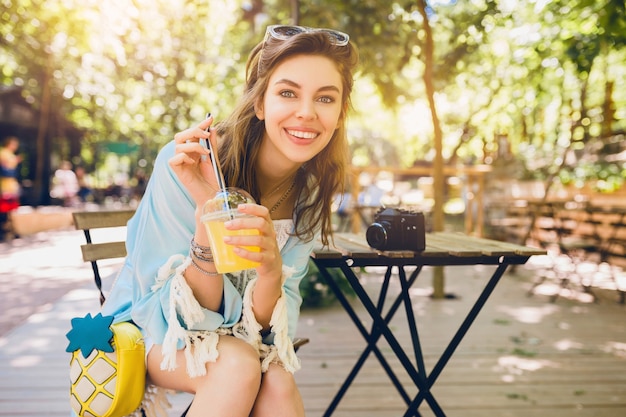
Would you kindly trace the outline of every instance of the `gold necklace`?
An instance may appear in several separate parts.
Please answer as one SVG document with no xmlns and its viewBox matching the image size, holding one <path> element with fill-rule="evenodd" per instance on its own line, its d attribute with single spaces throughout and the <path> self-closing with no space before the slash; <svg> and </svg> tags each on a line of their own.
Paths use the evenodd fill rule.
<svg viewBox="0 0 626 417">
<path fill-rule="evenodd" d="M 296 182 L 296 178 L 294 177 L 293 181 L 289 187 L 281 197 L 272 207 L 269 211 L 270 214 L 274 212 L 285 200 L 290 194 L 295 186 Z"/>
<path fill-rule="evenodd" d="M 284 180 L 268 194 L 263 198 L 266 199 L 267 199 L 271 197 L 275 194 L 281 189 L 289 182 L 290 178 L 289 177 Z"/>
</svg>

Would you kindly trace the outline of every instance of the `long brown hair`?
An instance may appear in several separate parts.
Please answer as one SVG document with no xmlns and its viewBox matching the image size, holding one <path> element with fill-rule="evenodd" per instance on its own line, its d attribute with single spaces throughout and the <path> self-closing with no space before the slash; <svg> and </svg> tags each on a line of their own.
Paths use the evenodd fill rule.
<svg viewBox="0 0 626 417">
<path fill-rule="evenodd" d="M 279 40 L 269 37 L 255 47 L 250 54 L 246 67 L 246 84 L 243 96 L 233 112 L 228 118 L 217 126 L 220 137 L 219 156 L 226 181 L 229 185 L 246 189 L 259 202 L 260 196 L 255 170 L 256 160 L 265 131 L 265 124 L 255 116 L 255 103 L 261 103 L 268 86 L 269 79 L 276 67 L 289 57 L 302 54 L 323 56 L 332 60 L 340 74 L 343 86 L 342 107 L 338 125 L 328 145 L 317 155 L 300 168 L 296 177 L 297 203 L 295 209 L 295 232 L 298 237 L 307 240 L 313 239 L 317 230 L 321 231 L 322 244 L 328 244 L 332 231 L 331 207 L 333 196 L 344 189 L 345 172 L 348 161 L 348 148 L 346 128 L 347 111 L 351 107 L 350 96 L 353 86 L 353 75 L 358 62 L 358 53 L 353 45 L 338 46 L 333 44 L 327 34 L 319 32 L 300 33 L 286 40 Z"/>
</svg>

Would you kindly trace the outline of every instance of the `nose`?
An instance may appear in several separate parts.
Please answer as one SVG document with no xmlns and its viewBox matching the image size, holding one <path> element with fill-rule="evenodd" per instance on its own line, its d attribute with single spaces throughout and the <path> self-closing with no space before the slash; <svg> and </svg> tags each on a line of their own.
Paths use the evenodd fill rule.
<svg viewBox="0 0 626 417">
<path fill-rule="evenodd" d="M 315 106 L 313 102 L 308 100 L 301 101 L 296 113 L 296 116 L 300 119 L 309 120 L 314 120 L 317 116 Z"/>
</svg>

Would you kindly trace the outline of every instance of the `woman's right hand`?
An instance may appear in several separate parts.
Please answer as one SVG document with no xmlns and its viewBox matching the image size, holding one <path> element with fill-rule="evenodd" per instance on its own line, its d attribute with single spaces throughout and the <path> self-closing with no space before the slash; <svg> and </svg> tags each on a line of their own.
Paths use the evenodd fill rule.
<svg viewBox="0 0 626 417">
<path fill-rule="evenodd" d="M 209 198 L 212 198 L 218 188 L 218 183 L 211 164 L 211 160 L 210 151 L 200 144 L 200 139 L 204 139 L 211 140 L 213 149 L 217 148 L 215 132 L 208 131 L 213 121 L 213 117 L 209 117 L 196 126 L 183 131 L 176 134 L 174 138 L 176 144 L 175 155 L 169 160 L 169 164 L 179 179 L 191 195 L 195 202 L 197 207 L 201 207 Z"/>
</svg>

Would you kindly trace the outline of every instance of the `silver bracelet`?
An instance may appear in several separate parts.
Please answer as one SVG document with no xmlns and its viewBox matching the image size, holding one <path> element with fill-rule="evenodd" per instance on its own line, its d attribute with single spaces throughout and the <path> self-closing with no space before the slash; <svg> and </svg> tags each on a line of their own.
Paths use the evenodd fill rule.
<svg viewBox="0 0 626 417">
<path fill-rule="evenodd" d="M 221 275 L 221 274 L 215 271 L 208 271 L 200 267 L 192 258 L 191 261 L 191 265 L 197 270 L 201 273 L 208 276 L 216 276 Z"/>
<path fill-rule="evenodd" d="M 213 262 L 212 249 L 208 246 L 202 246 L 197 243 L 193 235 L 190 244 L 190 254 L 195 257 L 199 260 L 207 262 Z"/>
<path fill-rule="evenodd" d="M 198 252 L 194 252 L 194 251 L 190 249 L 190 257 L 194 258 L 200 261 L 211 263 L 213 263 L 214 259 L 212 255 L 207 256 L 206 254 L 202 253 L 203 254 L 198 254 Z"/>
</svg>

